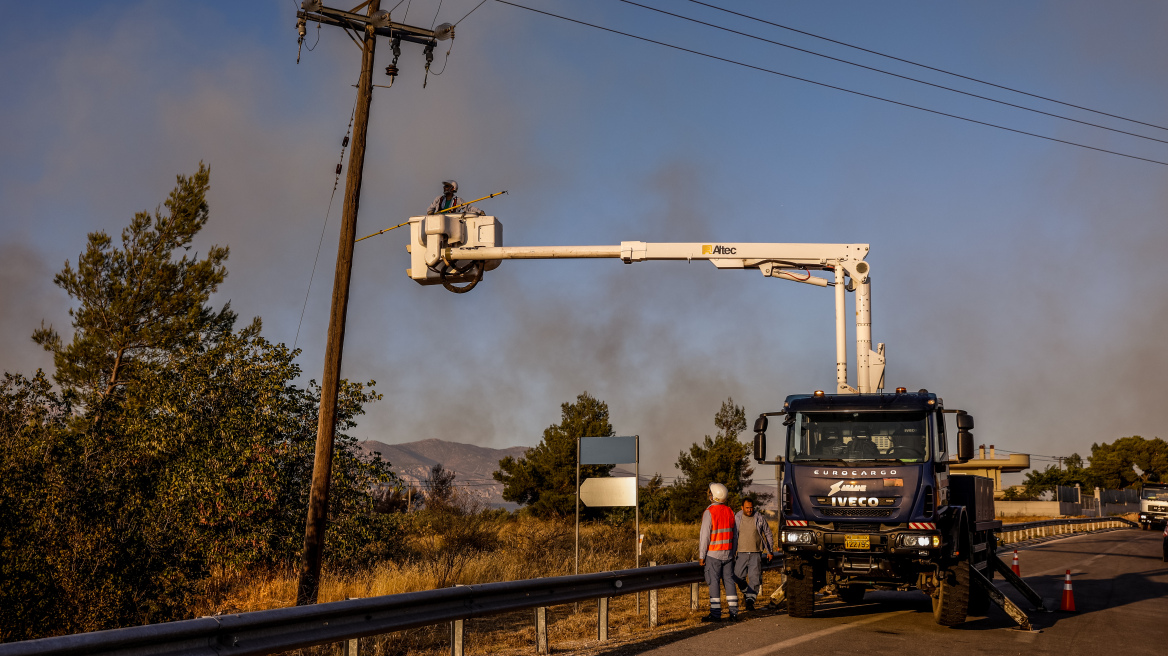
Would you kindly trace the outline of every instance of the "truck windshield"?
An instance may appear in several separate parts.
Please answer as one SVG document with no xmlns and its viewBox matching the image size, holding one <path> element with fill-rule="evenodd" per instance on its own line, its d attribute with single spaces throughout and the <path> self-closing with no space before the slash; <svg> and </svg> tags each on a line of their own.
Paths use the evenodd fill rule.
<svg viewBox="0 0 1168 656">
<path fill-rule="evenodd" d="M 1168 489 L 1164 489 L 1144 489 L 1142 493 L 1142 498 L 1146 500 L 1168 501 Z"/>
<path fill-rule="evenodd" d="M 788 459 L 792 461 L 877 461 L 884 460 L 908 462 L 924 462 L 928 456 L 927 417 L 924 411 L 906 412 L 829 412 L 797 413 L 788 441 Z"/>
</svg>

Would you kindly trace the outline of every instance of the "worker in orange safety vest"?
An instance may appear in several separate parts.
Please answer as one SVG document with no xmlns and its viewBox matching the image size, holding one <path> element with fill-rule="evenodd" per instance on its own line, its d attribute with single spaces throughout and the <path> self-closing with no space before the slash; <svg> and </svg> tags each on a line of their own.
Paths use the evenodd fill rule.
<svg viewBox="0 0 1168 656">
<path fill-rule="evenodd" d="M 725 590 L 730 621 L 737 621 L 738 601 L 734 577 L 734 567 L 738 533 L 734 512 L 726 504 L 729 495 L 727 487 L 719 483 L 709 483 L 708 498 L 712 503 L 703 513 L 699 543 L 699 562 L 704 569 L 705 580 L 709 588 L 710 612 L 701 621 L 716 622 L 721 621 L 720 583 Z"/>
</svg>

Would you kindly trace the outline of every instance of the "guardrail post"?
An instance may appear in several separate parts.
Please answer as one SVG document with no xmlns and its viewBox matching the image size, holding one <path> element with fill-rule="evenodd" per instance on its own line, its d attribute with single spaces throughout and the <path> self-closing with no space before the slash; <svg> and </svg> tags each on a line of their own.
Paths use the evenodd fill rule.
<svg viewBox="0 0 1168 656">
<path fill-rule="evenodd" d="M 464 620 L 459 619 L 450 622 L 450 652 L 451 656 L 464 656 Z"/>
<path fill-rule="evenodd" d="M 598 641 L 605 642 L 608 640 L 608 613 L 609 597 L 600 597 L 598 600 Z"/>
<path fill-rule="evenodd" d="M 343 642 L 343 650 L 344 656 L 359 656 L 359 639 L 353 638 Z M 359 598 L 351 597 L 346 597 L 346 600 L 353 600 Z"/>
<path fill-rule="evenodd" d="M 699 611 L 699 583 L 692 583 L 690 587 L 690 607 L 691 611 Z"/>
<path fill-rule="evenodd" d="M 547 621 L 547 607 L 537 607 L 535 610 L 535 625 L 537 654 L 549 654 L 548 642 Z"/>
<path fill-rule="evenodd" d="M 649 628 L 656 628 L 658 624 L 658 589 L 651 589 L 648 594 L 648 606 Z M 649 567 L 654 567 L 657 565 L 655 561 L 649 561 Z"/>
</svg>

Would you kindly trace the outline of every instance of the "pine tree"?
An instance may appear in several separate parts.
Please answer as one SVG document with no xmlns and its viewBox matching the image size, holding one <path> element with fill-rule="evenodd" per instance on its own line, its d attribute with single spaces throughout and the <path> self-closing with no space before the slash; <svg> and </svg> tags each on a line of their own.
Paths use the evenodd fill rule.
<svg viewBox="0 0 1168 656">
<path fill-rule="evenodd" d="M 764 503 L 771 495 L 744 495 L 744 491 L 752 484 L 753 468 L 750 464 L 751 445 L 740 441 L 738 437 L 747 427 L 744 408 L 735 405 L 732 398 L 728 398 L 715 415 L 714 423 L 718 431 L 715 437 L 705 436 L 702 443 L 695 442 L 688 451 L 680 452 L 676 465 L 683 475 L 670 488 L 670 504 L 676 519 L 683 521 L 697 521 L 708 504 L 707 494 L 708 484 L 716 482 L 725 485 L 730 493 L 728 501 L 735 508 L 746 496 Z"/>
<path fill-rule="evenodd" d="M 203 595 L 213 576 L 289 566 L 301 547 L 319 404 L 319 387 L 298 388 L 295 352 L 262 339 L 259 319 L 240 331 L 233 330 L 234 315 L 226 305 L 215 311 L 207 303 L 226 275 L 227 248 L 212 247 L 206 258 L 185 254 L 207 219 L 208 170 L 202 165 L 193 177 L 180 176 L 163 212 L 138 213 L 124 232 L 118 249 L 104 233 L 92 233 L 75 270 L 68 262 L 56 280 L 77 302 L 72 314 L 74 334 L 67 343 L 50 327 L 38 330 L 33 338 L 54 354 L 59 394 L 40 371 L 33 379 L 7 374 L 0 383 L 0 557 L 0 642 L 184 618 L 208 599 Z M 365 385 L 341 381 L 329 511 L 328 566 L 335 571 L 386 557 L 401 549 L 394 516 L 374 514 L 371 489 L 396 482 L 387 462 L 360 454 L 355 437 L 347 435 L 366 404 L 381 398 Z"/>
<path fill-rule="evenodd" d="M 209 186 L 209 168 L 201 163 L 194 176 L 178 176 L 177 185 L 164 204 L 167 211 L 138 212 L 122 234 L 119 248 L 105 232 L 90 233 L 86 250 L 79 256 L 76 270 L 69 261 L 53 281 L 79 303 L 69 311 L 74 332 L 72 339 L 66 343 L 52 326 L 37 330 L 32 339 L 54 355 L 55 379 L 62 388 L 76 390 L 87 405 L 94 405 L 133 384 L 149 369 L 163 366 L 174 350 L 197 345 L 202 338 L 230 332 L 236 317 L 227 304 L 217 312 L 206 304 L 226 276 L 227 247 L 212 246 L 205 258 L 184 254 L 191 249 L 194 236 L 204 227 L 210 215 L 206 196 Z M 173 257 L 180 251 L 184 253 L 178 260 Z"/>
<path fill-rule="evenodd" d="M 541 443 L 517 459 L 509 456 L 500 461 L 498 470 L 492 476 L 504 485 L 503 499 L 526 505 L 528 511 L 537 517 L 569 517 L 575 514 L 577 440 L 582 437 L 605 437 L 614 435 L 607 404 L 584 392 L 578 396 L 575 403 L 561 404 L 562 419 L 559 425 L 552 425 L 545 429 Z M 614 465 L 587 465 L 581 467 L 581 479 L 608 476 Z"/>
</svg>

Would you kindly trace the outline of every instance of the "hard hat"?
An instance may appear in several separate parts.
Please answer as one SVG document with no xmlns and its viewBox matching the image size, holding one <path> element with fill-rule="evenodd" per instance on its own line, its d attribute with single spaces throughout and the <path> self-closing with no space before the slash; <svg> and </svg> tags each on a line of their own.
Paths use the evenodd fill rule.
<svg viewBox="0 0 1168 656">
<path fill-rule="evenodd" d="M 715 502 L 725 502 L 728 497 L 728 489 L 724 485 L 715 482 L 709 484 L 709 490 L 712 497 Z"/>
<path fill-rule="evenodd" d="M 458 188 L 458 183 L 454 180 L 444 180 L 442 184 L 444 185 L 444 186 L 448 184 L 452 186 L 453 187 L 453 191 L 457 192 Z"/>
</svg>

